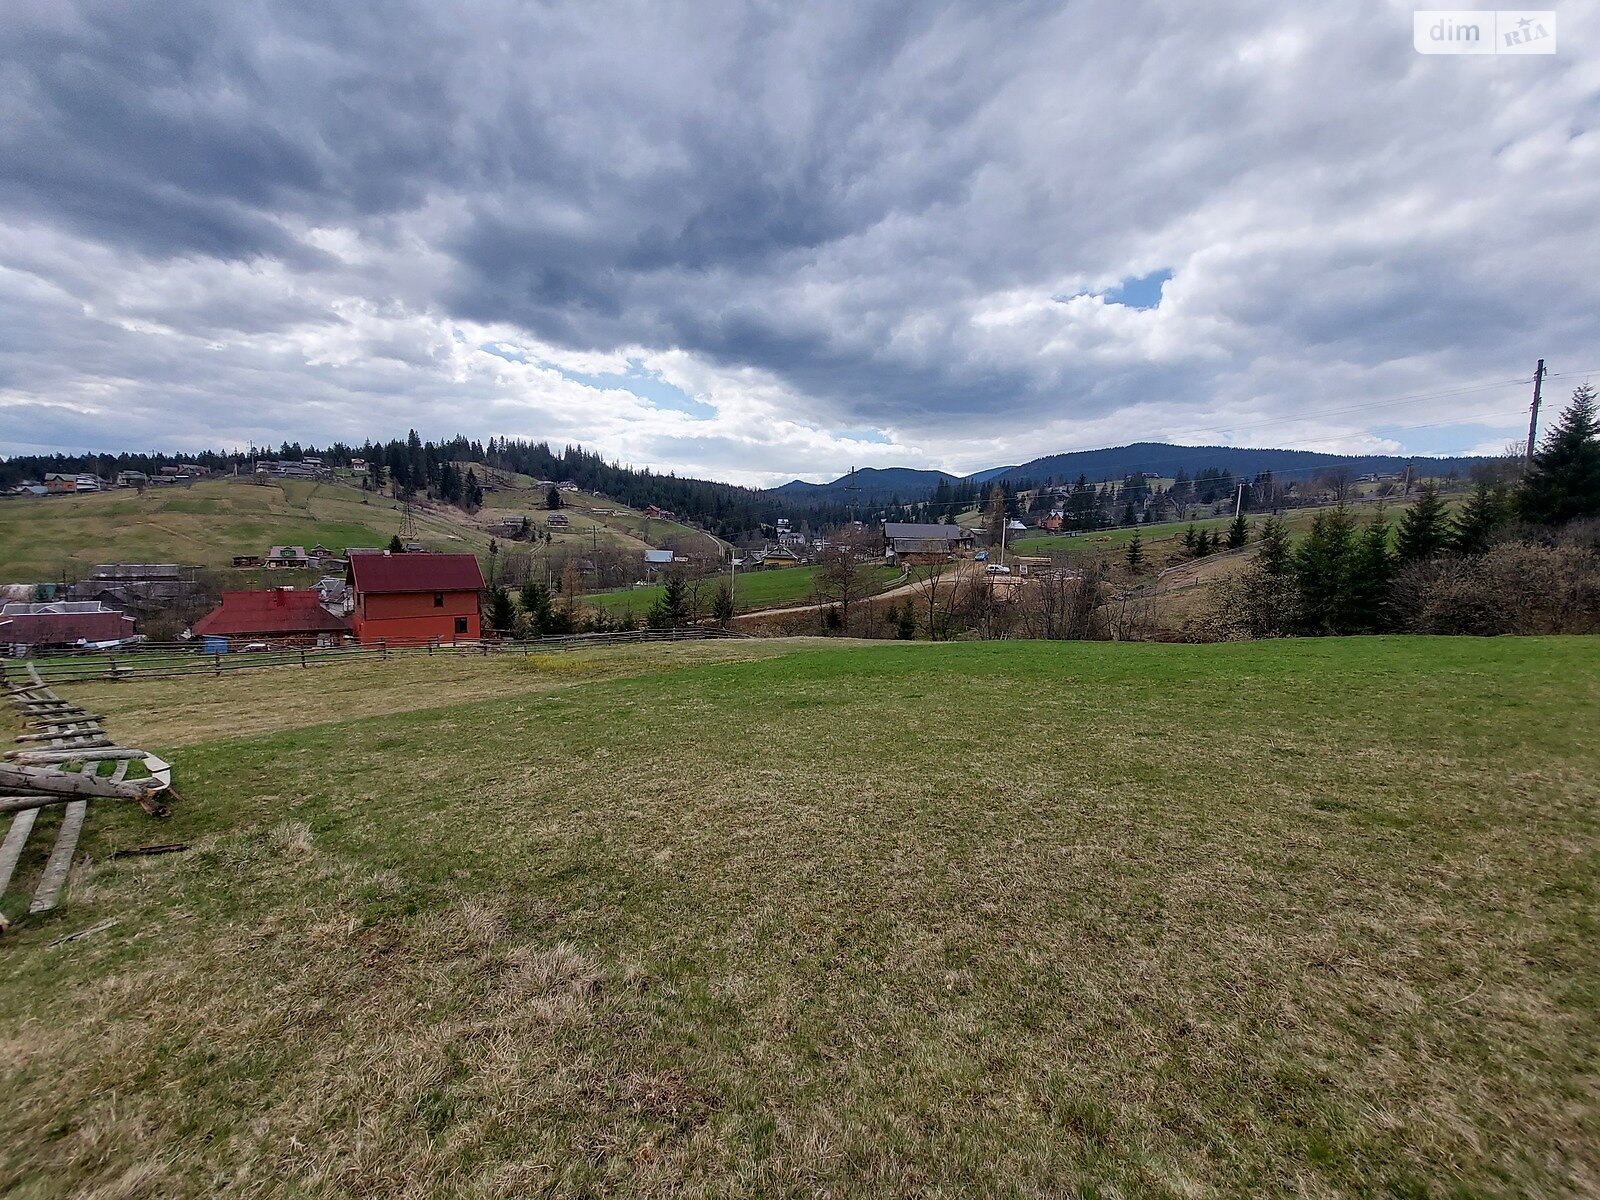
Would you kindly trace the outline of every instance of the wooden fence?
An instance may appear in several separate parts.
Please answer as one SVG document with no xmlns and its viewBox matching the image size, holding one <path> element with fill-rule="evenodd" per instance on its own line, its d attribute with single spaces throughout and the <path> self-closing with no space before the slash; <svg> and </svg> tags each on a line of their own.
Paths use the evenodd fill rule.
<svg viewBox="0 0 1600 1200">
<path fill-rule="evenodd" d="M 0 683 L 17 680 L 30 664 L 46 684 L 107 680 L 213 675 L 270 667 L 310 667 L 341 662 L 383 660 L 390 657 L 477 656 L 558 652 L 598 646 L 735 638 L 747 636 L 717 628 L 693 627 L 661 630 L 647 629 L 514 640 L 380 642 L 375 645 L 345 645 L 325 647 L 278 647 L 207 654 L 199 643 L 145 643 L 108 650 L 49 653 L 22 660 L 0 658 Z"/>
</svg>

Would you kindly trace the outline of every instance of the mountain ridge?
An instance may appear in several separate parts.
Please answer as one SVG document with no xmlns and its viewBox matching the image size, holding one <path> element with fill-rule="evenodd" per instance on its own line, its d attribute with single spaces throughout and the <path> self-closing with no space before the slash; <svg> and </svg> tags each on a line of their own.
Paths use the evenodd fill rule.
<svg viewBox="0 0 1600 1200">
<path fill-rule="evenodd" d="M 1296 476 L 1341 468 L 1360 473 L 1400 472 L 1409 464 L 1422 467 L 1466 469 L 1491 460 L 1495 456 L 1443 456 L 1372 454 L 1339 454 L 1267 447 L 1191 446 L 1161 442 L 1138 442 L 1120 446 L 1045 455 L 1018 465 L 988 468 L 963 476 L 930 469 L 902 468 L 859 468 L 855 473 L 855 495 L 864 504 L 896 497 L 912 501 L 920 489 L 930 493 L 940 482 L 984 484 L 996 480 L 1044 485 L 1073 482 L 1082 474 L 1097 483 L 1139 471 L 1152 472 L 1162 477 L 1208 469 L 1228 470 L 1237 476 L 1252 476 L 1263 471 Z M 810 501 L 847 501 L 852 493 L 848 474 L 826 483 L 813 483 L 797 479 L 767 491 L 790 499 Z"/>
</svg>

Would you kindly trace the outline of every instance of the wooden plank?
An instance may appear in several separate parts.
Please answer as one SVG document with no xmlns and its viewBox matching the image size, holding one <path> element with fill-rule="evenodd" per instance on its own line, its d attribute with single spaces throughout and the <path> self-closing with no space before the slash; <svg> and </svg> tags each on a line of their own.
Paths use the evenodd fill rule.
<svg viewBox="0 0 1600 1200">
<path fill-rule="evenodd" d="M 131 759 L 127 758 L 122 758 L 118 763 L 116 768 L 111 777 L 111 782 L 116 783 L 122 782 L 125 778 L 130 765 Z"/>
<path fill-rule="evenodd" d="M 56 749 L 29 748 L 5 751 L 0 757 L 26 765 L 36 765 L 86 760 L 90 754 L 102 761 L 113 760 L 143 759 L 148 753 L 141 749 L 100 745 L 69 746 Z"/>
<path fill-rule="evenodd" d="M 91 774 L 77 774 L 47 767 L 29 767 L 0 761 L 0 788 L 78 796 L 96 796 L 139 801 L 147 800 L 151 793 L 170 784 L 170 773 L 158 783 L 155 779 L 115 783 Z M 158 771 L 152 769 L 152 775 L 159 775 Z"/>
<path fill-rule="evenodd" d="M 0 845 L 0 894 L 4 893 L 9 885 L 37 815 L 37 809 L 27 809 L 20 812 L 13 818 L 5 839 Z"/>
<path fill-rule="evenodd" d="M 30 794 L 25 793 L 0 795 L 0 814 L 9 813 L 18 813 L 72 802 L 74 797 L 68 795 Z"/>
<path fill-rule="evenodd" d="M 38 672 L 35 666 L 30 661 L 26 666 L 27 673 L 34 684 L 39 687 L 46 687 L 45 682 Z"/>
<path fill-rule="evenodd" d="M 56 840 L 28 911 L 32 914 L 48 911 L 55 907 L 67 879 L 87 809 L 87 800 L 75 800 L 68 804 L 57 832 Z"/>
</svg>

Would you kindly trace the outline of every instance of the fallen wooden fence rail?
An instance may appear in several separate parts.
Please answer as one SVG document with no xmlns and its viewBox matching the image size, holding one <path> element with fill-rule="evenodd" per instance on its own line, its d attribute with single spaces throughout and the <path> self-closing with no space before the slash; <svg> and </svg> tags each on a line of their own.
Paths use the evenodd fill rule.
<svg viewBox="0 0 1600 1200">
<path fill-rule="evenodd" d="M 28 731 L 16 737 L 23 746 L 0 755 L 0 813 L 14 814 L 0 848 L 0 897 L 8 890 L 41 810 L 61 805 L 63 813 L 28 910 L 31 915 L 53 910 L 68 879 L 91 797 L 133 801 L 153 815 L 166 815 L 167 809 L 159 796 L 171 792 L 171 764 L 141 749 L 113 745 L 99 723 L 103 719 L 59 698 L 45 685 L 34 662 L 24 664 L 29 684 L 8 687 L 8 698 L 22 711 Z M 128 780 L 130 764 L 141 761 L 148 777 Z M 0 933 L 9 928 L 9 920 L 0 912 Z M 114 764 L 110 777 L 99 774 L 104 764 Z"/>
</svg>

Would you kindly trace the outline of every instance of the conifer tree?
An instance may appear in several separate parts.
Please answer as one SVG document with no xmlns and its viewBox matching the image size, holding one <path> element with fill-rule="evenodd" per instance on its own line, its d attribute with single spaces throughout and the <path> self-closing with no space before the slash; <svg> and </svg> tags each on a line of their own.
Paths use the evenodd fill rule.
<svg viewBox="0 0 1600 1200">
<path fill-rule="evenodd" d="M 1241 512 L 1229 526 L 1226 543 L 1227 549 L 1232 550 L 1242 549 L 1248 544 L 1249 536 L 1249 522 Z"/>
<path fill-rule="evenodd" d="M 912 600 L 908 597 L 903 605 L 898 611 L 896 622 L 896 637 L 901 640 L 911 640 L 915 638 L 917 626 L 916 612 Z"/>
<path fill-rule="evenodd" d="M 735 598 L 730 584 L 724 581 L 719 587 L 713 598 L 711 609 L 713 617 L 721 627 L 726 628 L 730 625 L 735 613 Z"/>
<path fill-rule="evenodd" d="M 1450 528 L 1445 515 L 1445 507 L 1439 496 L 1437 486 L 1430 480 L 1423 484 L 1414 503 L 1401 518 L 1396 538 L 1396 556 L 1401 564 L 1423 561 L 1436 556 L 1448 547 L 1450 540 Z"/>
<path fill-rule="evenodd" d="M 405 549 L 403 544 L 397 533 L 391 537 L 388 549 L 391 553 L 395 554 L 404 553 Z"/>
<path fill-rule="evenodd" d="M 1518 493 L 1518 509 L 1525 520 L 1540 524 L 1556 525 L 1583 518 L 1600 517 L 1600 420 L 1597 416 L 1595 390 L 1588 383 L 1578 388 L 1556 427 L 1548 433 L 1542 447 L 1533 457 L 1531 468 Z"/>
<path fill-rule="evenodd" d="M 1266 519 L 1261 523 L 1259 548 L 1254 561 L 1266 575 L 1277 577 L 1287 574 L 1291 565 L 1290 541 L 1286 527 L 1280 518 L 1274 516 Z"/>
<path fill-rule="evenodd" d="M 1388 595 L 1395 570 L 1395 561 L 1390 549 L 1390 526 L 1381 507 L 1368 526 L 1357 538 L 1351 563 L 1348 592 L 1349 602 L 1344 622 L 1347 632 L 1379 632 L 1385 627 Z"/>
<path fill-rule="evenodd" d="M 511 630 L 516 615 L 510 595 L 505 588 L 497 585 L 489 589 L 486 607 L 487 623 L 493 631 L 504 633 Z"/>
<path fill-rule="evenodd" d="M 1192 554 L 1195 550 L 1197 545 L 1197 534 L 1196 527 L 1191 523 L 1180 537 L 1180 544 L 1184 549 Z"/>
<path fill-rule="evenodd" d="M 1452 526 L 1450 546 L 1455 552 L 1465 555 L 1477 555 L 1487 552 L 1495 530 L 1507 520 L 1509 506 L 1508 495 L 1504 487 L 1491 487 L 1487 481 L 1480 481 L 1471 497 L 1462 508 Z"/>
<path fill-rule="evenodd" d="M 1126 551 L 1126 561 L 1130 570 L 1136 572 L 1140 570 L 1144 563 L 1145 557 L 1140 535 L 1136 532 L 1132 536 L 1127 544 Z"/>
<path fill-rule="evenodd" d="M 1315 516 L 1310 532 L 1301 541 L 1292 555 L 1292 568 L 1300 594 L 1303 624 L 1306 632 L 1316 634 L 1348 632 L 1352 606 L 1351 586 L 1356 549 L 1355 524 L 1347 509 L 1342 505 Z"/>
<path fill-rule="evenodd" d="M 1209 556 L 1213 550 L 1213 542 L 1209 532 L 1202 529 L 1198 533 L 1195 538 L 1193 550 L 1194 557 L 1199 558 Z"/>
</svg>

